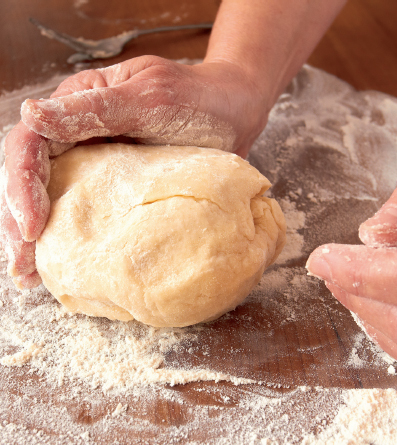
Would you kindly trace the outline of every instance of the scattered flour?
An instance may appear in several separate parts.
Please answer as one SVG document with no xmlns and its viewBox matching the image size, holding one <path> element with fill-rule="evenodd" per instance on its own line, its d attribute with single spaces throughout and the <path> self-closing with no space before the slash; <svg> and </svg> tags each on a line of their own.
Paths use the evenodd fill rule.
<svg viewBox="0 0 397 445">
<path fill-rule="evenodd" d="M 303 253 L 304 239 L 303 235 L 299 231 L 305 227 L 305 213 L 296 209 L 296 202 L 291 202 L 289 198 L 283 198 L 279 202 L 285 216 L 287 225 L 287 242 L 282 252 L 276 260 L 277 264 L 282 264 L 288 261 L 301 257 Z"/>
<path fill-rule="evenodd" d="M 288 244 L 279 261 L 266 273 L 245 304 L 213 323 L 181 329 L 153 329 L 135 322 L 125 323 L 67 314 L 43 288 L 28 292 L 17 292 L 6 274 L 6 262 L 0 261 L 0 444 L 124 444 L 127 436 L 131 444 L 276 444 L 396 444 L 397 404 L 395 361 L 377 348 L 351 320 L 349 312 L 342 308 L 316 279 L 307 276 L 304 267 L 308 253 L 323 242 L 350 242 L 355 239 L 358 225 L 378 208 L 395 186 L 397 128 L 395 121 L 397 101 L 379 93 L 358 93 L 343 82 L 310 67 L 305 67 L 280 99 L 271 114 L 267 129 L 257 140 L 250 154 L 249 161 L 273 182 L 272 194 L 281 202 L 288 224 Z M 63 79 L 56 77 L 45 84 L 28 87 L 0 97 L 0 138 L 17 122 L 20 103 L 27 97 L 45 97 Z M 375 388 L 380 376 L 389 389 L 353 389 L 351 385 Z M 86 2 L 75 1 L 76 9 Z"/>
<path fill-rule="evenodd" d="M 46 377 L 50 384 L 61 386 L 67 380 L 71 382 L 87 382 L 91 388 L 99 388 L 104 392 L 114 389 L 114 392 L 125 392 L 137 385 L 147 385 L 160 383 L 172 385 L 183 384 L 194 381 L 230 381 L 236 384 L 253 383 L 253 380 L 239 378 L 220 372 L 214 372 L 203 368 L 189 369 L 164 367 L 164 356 L 172 351 L 177 352 L 197 340 L 196 331 L 202 327 L 186 329 L 154 328 L 135 322 L 111 322 L 102 319 L 67 314 L 64 309 L 53 302 L 51 297 L 42 286 L 29 293 L 30 303 L 27 310 L 24 306 L 16 312 L 4 313 L 1 318 L 1 326 L 8 326 L 0 334 L 0 340 L 6 349 L 8 344 L 19 348 L 17 352 L 13 352 L 2 357 L 0 363 L 4 366 L 21 366 L 29 362 L 30 366 Z M 35 305 L 41 295 L 47 294 L 48 302 Z"/>
<path fill-rule="evenodd" d="M 396 374 L 396 370 L 394 366 L 392 365 L 390 365 L 387 370 L 389 374 L 395 375 Z"/>
<path fill-rule="evenodd" d="M 368 390 L 356 390 L 344 391 L 342 397 L 343 403 L 333 421 L 326 429 L 316 436 L 311 435 L 303 440 L 301 444 L 330 445 L 370 444 L 383 445 L 392 445 L 396 443 L 397 433 L 397 404 L 396 391 L 393 389 L 372 389 Z"/>
</svg>

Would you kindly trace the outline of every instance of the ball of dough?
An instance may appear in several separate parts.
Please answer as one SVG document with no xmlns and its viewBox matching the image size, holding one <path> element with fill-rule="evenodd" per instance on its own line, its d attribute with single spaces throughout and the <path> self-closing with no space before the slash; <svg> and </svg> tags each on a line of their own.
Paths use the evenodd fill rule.
<svg viewBox="0 0 397 445">
<path fill-rule="evenodd" d="M 48 188 L 51 204 L 51 212 L 46 228 L 37 242 L 36 253 L 37 268 L 46 287 L 69 311 L 127 321 L 134 319 L 153 326 L 184 326 L 215 319 L 240 304 L 259 281 L 265 268 L 273 262 L 285 244 L 285 221 L 277 201 L 261 196 L 270 186 L 269 181 L 247 162 L 235 155 L 217 150 L 193 147 L 147 146 L 116 144 L 104 144 L 77 147 L 52 160 L 51 179 Z"/>
</svg>

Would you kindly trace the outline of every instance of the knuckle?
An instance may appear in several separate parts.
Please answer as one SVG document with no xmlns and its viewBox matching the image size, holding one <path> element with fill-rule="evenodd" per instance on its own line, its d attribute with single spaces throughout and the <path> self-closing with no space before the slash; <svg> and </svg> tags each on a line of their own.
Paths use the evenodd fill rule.
<svg viewBox="0 0 397 445">
<path fill-rule="evenodd" d="M 144 55 L 131 60 L 133 61 L 132 62 L 141 64 L 147 68 L 149 68 L 155 66 L 168 66 L 173 65 L 173 62 L 155 55 Z"/>
<path fill-rule="evenodd" d="M 58 87 L 56 91 L 52 96 L 60 97 L 71 94 L 76 92 L 107 86 L 106 80 L 101 70 L 89 69 L 76 74 L 69 77 L 62 82 Z"/>
</svg>

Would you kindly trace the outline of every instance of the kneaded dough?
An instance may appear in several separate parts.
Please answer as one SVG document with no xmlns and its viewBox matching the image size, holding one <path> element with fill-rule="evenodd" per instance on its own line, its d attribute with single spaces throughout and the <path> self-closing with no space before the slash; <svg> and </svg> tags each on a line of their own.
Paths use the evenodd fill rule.
<svg viewBox="0 0 397 445">
<path fill-rule="evenodd" d="M 117 144 L 78 146 L 51 161 L 51 178 L 48 188 L 51 204 L 51 212 L 46 228 L 37 242 L 36 253 L 37 268 L 46 287 L 69 311 L 127 321 L 134 319 L 153 326 L 184 326 L 215 319 L 240 304 L 259 281 L 265 268 L 274 261 L 285 243 L 285 220 L 277 201 L 261 196 L 270 186 L 269 181 L 248 163 L 236 155 L 217 150 L 196 147 L 144 146 Z"/>
</svg>

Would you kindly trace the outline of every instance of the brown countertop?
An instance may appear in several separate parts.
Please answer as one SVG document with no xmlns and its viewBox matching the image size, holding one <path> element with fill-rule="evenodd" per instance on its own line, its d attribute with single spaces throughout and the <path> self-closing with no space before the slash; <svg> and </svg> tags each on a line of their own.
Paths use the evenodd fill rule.
<svg viewBox="0 0 397 445">
<path fill-rule="evenodd" d="M 0 90 L 11 91 L 24 85 L 43 80 L 58 72 L 70 72 L 70 67 L 66 62 L 67 57 L 72 54 L 72 50 L 42 36 L 27 20 L 30 16 L 53 28 L 71 35 L 89 38 L 105 38 L 133 28 L 149 28 L 163 25 L 213 21 L 220 1 L 216 0 L 203 0 L 195 2 L 168 0 L 164 2 L 157 0 L 149 0 L 142 2 L 119 1 L 110 7 L 106 1 L 86 2 L 60 0 L 52 4 L 44 0 L 22 0 L 18 2 L 3 0 L 0 7 L 1 40 L 0 55 L 1 64 L 0 75 Z M 397 19 L 397 6 L 393 0 L 350 0 L 309 59 L 309 63 L 345 80 L 358 89 L 373 89 L 397 96 L 397 32 L 395 24 Z M 123 54 L 113 59 L 92 64 L 96 66 L 109 65 L 139 55 L 152 54 L 168 58 L 200 58 L 204 56 L 208 39 L 208 32 L 192 32 L 145 36 L 128 44 Z"/>
<path fill-rule="evenodd" d="M 263 425 L 271 429 L 265 414 L 248 399 L 248 395 L 261 396 L 269 415 L 270 399 L 292 397 L 280 415 L 292 419 L 295 408 L 314 422 L 305 425 L 306 431 L 315 431 L 318 426 L 314 420 L 324 404 L 334 407 L 340 404 L 340 395 L 334 388 L 397 388 L 396 376 L 387 372 L 388 367 L 345 310 L 330 295 L 324 286 L 313 279 L 307 280 L 303 267 L 311 249 L 324 242 L 357 243 L 357 225 L 380 205 L 371 198 L 362 204 L 350 199 L 336 213 L 334 204 L 325 205 L 317 212 L 312 209 L 317 198 L 299 189 L 300 175 L 294 177 L 297 160 L 276 149 L 288 171 L 288 180 L 273 176 L 275 196 L 284 200 L 292 219 L 301 212 L 306 214 L 306 222 L 296 226 L 294 235 L 304 237 L 306 244 L 302 254 L 287 260 L 288 271 L 277 266 L 272 270 L 273 284 L 267 287 L 271 297 L 265 306 L 255 296 L 234 312 L 200 331 L 189 352 L 172 350 L 167 353 L 165 364 L 172 367 L 182 363 L 193 368 L 197 366 L 263 382 L 259 384 L 235 386 L 228 382 L 197 382 L 167 388 L 167 397 L 153 389 L 148 401 L 136 394 L 117 397 L 97 396 L 98 403 L 90 400 L 85 388 L 66 404 L 66 412 L 80 434 L 71 438 L 72 443 L 139 443 L 217 443 L 216 437 L 223 437 L 222 428 L 232 428 L 227 423 L 232 418 L 236 441 L 219 443 L 258 443 L 264 432 L 256 423 L 259 414 L 263 416 Z M 108 37 L 135 27 L 144 28 L 166 25 L 213 21 L 220 1 L 204 0 L 199 2 L 168 0 L 163 2 L 158 0 L 105 2 L 59 0 L 51 3 L 41 0 L 3 0 L 0 6 L 1 41 L 0 52 L 0 91 L 4 96 L 21 87 L 47 81 L 56 74 L 73 72 L 66 60 L 74 51 L 42 36 L 27 20 L 31 16 L 60 31 L 88 38 Z M 309 59 L 309 63 L 345 80 L 358 89 L 371 89 L 397 96 L 397 5 L 394 0 L 351 0 Z M 73 384 L 50 393 L 41 375 L 29 373 L 29 364 L 21 367 L 0 367 L 0 439 L 7 436 L 1 422 L 20 426 L 16 437 L 32 437 L 34 429 L 43 431 L 47 440 L 40 443 L 57 443 L 57 431 L 68 431 L 64 424 L 57 426 L 54 418 L 44 427 L 45 421 L 29 420 L 28 411 L 20 406 L 62 406 L 62 391 L 72 391 Z M 145 36 L 128 44 L 124 53 L 114 59 L 93 62 L 85 67 L 101 67 L 146 53 L 174 59 L 204 57 L 209 32 L 189 32 Z M 328 388 L 329 394 L 311 392 L 302 403 L 301 396 L 295 399 L 289 394 L 300 386 Z M 322 143 L 313 139 L 316 144 L 307 148 L 307 162 L 302 171 L 309 165 L 325 176 L 313 147 Z M 252 154 L 251 161 L 258 168 L 265 162 L 259 149 L 269 136 L 262 136 Z M 2 281 L 4 311 L 19 299 Z M 282 140 L 286 148 L 288 138 L 277 125 L 270 127 L 270 140 Z M 235 428 L 240 421 L 252 423 L 259 434 L 248 441 L 243 426 Z M 123 417 L 111 416 L 118 403 L 130 407 Z M 339 166 L 334 154 L 325 151 L 329 165 Z M 28 297 L 20 311 L 27 311 L 33 303 Z M 269 157 L 268 173 L 271 177 L 276 168 Z M 388 189 L 380 187 L 378 199 L 385 199 Z M 114 430 L 113 435 L 103 426 L 105 417 Z M 280 440 L 285 440 L 285 430 L 300 426 L 287 423 Z M 281 313 L 282 301 L 290 303 L 288 311 Z M 276 276 L 279 269 L 283 285 L 278 289 Z M 195 418 L 197 407 L 201 407 L 200 418 Z M 326 232 L 330 225 L 338 232 Z M 219 416 L 224 408 L 230 415 Z M 143 429 L 143 419 L 148 422 L 149 427 Z M 349 101 L 357 99 L 351 91 Z M 333 420 L 327 413 L 324 422 Z M 285 105 L 279 109 L 280 113 L 290 105 Z M 110 327 L 105 321 L 104 333 Z M 135 418 L 139 428 L 132 427 Z"/>
</svg>

